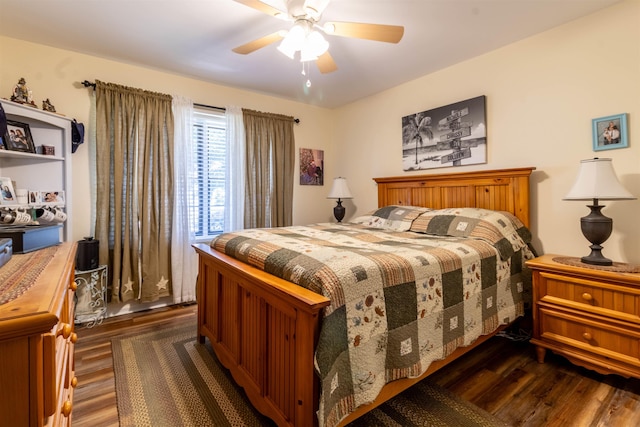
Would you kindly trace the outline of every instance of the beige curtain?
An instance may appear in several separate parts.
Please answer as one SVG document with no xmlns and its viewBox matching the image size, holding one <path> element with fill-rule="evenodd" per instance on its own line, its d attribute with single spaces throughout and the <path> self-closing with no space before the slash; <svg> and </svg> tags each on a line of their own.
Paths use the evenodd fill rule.
<svg viewBox="0 0 640 427">
<path fill-rule="evenodd" d="M 172 217 L 171 204 L 173 196 L 173 165 L 174 127 L 171 96 L 96 81 L 96 173 L 97 189 L 95 234 L 100 243 L 100 264 L 109 264 L 112 281 L 112 301 L 132 301 L 149 302 L 171 294 L 171 268 L 170 257 Z"/>
<path fill-rule="evenodd" d="M 245 186 L 245 228 L 287 226 L 292 225 L 293 188 L 295 155 L 294 122 L 293 117 L 243 109 L 246 143 L 246 158 L 247 176 Z"/>
</svg>

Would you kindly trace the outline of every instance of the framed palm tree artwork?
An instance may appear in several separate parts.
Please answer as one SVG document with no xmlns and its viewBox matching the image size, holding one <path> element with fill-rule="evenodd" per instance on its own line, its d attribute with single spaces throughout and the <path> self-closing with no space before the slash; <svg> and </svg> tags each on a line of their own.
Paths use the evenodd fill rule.
<svg viewBox="0 0 640 427">
<path fill-rule="evenodd" d="M 403 170 L 407 171 L 486 163 L 487 155 L 485 95 L 402 117 L 402 144 Z"/>
</svg>

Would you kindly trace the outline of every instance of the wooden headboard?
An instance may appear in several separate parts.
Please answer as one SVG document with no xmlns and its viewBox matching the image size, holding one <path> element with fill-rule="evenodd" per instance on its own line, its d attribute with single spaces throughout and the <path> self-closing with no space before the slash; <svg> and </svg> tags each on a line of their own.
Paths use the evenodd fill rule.
<svg viewBox="0 0 640 427">
<path fill-rule="evenodd" d="M 521 220 L 525 226 L 529 227 L 530 223 L 529 219 L 529 178 L 535 167 L 520 168 L 441 174 L 417 175 L 409 176 L 374 178 L 378 186 L 378 207 L 390 205 L 405 205 L 429 207 L 435 209 L 440 209 L 454 207 L 474 207 L 511 212 Z"/>
</svg>

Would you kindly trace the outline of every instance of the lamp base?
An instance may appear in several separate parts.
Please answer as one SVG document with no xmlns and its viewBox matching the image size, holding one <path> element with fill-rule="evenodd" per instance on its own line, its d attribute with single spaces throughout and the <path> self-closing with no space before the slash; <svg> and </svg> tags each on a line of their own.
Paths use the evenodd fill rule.
<svg viewBox="0 0 640 427">
<path fill-rule="evenodd" d="M 601 252 L 602 248 L 601 244 L 607 240 L 611 233 L 613 228 L 612 223 L 612 219 L 603 215 L 600 211 L 605 206 L 598 205 L 596 200 L 594 205 L 587 206 L 591 209 L 590 214 L 581 218 L 581 229 L 583 234 L 591 244 L 591 253 L 587 256 L 581 258 L 582 263 L 605 266 L 609 266 L 613 265 L 613 261 L 604 257 Z"/>
<path fill-rule="evenodd" d="M 343 207 L 341 203 L 342 203 L 340 199 L 337 199 L 337 204 L 334 208 L 334 216 L 336 219 L 338 223 L 340 223 L 344 217 L 346 209 Z"/>
<path fill-rule="evenodd" d="M 602 247 L 598 245 L 598 247 L 594 248 L 595 244 L 589 247 L 593 250 L 588 256 L 581 257 L 581 262 L 588 264 L 594 265 L 607 266 L 613 266 L 613 261 L 609 259 L 604 257 L 601 252 Z"/>
</svg>

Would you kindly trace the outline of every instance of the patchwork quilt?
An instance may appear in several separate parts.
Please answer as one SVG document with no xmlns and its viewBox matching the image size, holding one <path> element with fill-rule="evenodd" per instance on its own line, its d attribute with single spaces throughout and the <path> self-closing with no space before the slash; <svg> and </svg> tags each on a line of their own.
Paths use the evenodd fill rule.
<svg viewBox="0 0 640 427">
<path fill-rule="evenodd" d="M 500 325 L 509 323 L 524 313 L 524 304 L 530 297 L 530 273 L 523 262 L 535 256 L 530 247 L 530 233 L 515 216 L 508 213 L 469 208 L 438 210 L 394 206 L 380 209 L 348 223 L 245 230 L 221 235 L 210 243 L 213 248 L 269 273 L 329 297 L 331 304 L 325 309 L 315 361 L 322 388 L 318 417 L 320 426 L 334 426 L 359 406 L 373 401 L 385 384 L 396 379 L 421 375 L 432 361 L 443 359 L 459 347 L 469 345 L 481 335 L 491 333 Z"/>
</svg>

